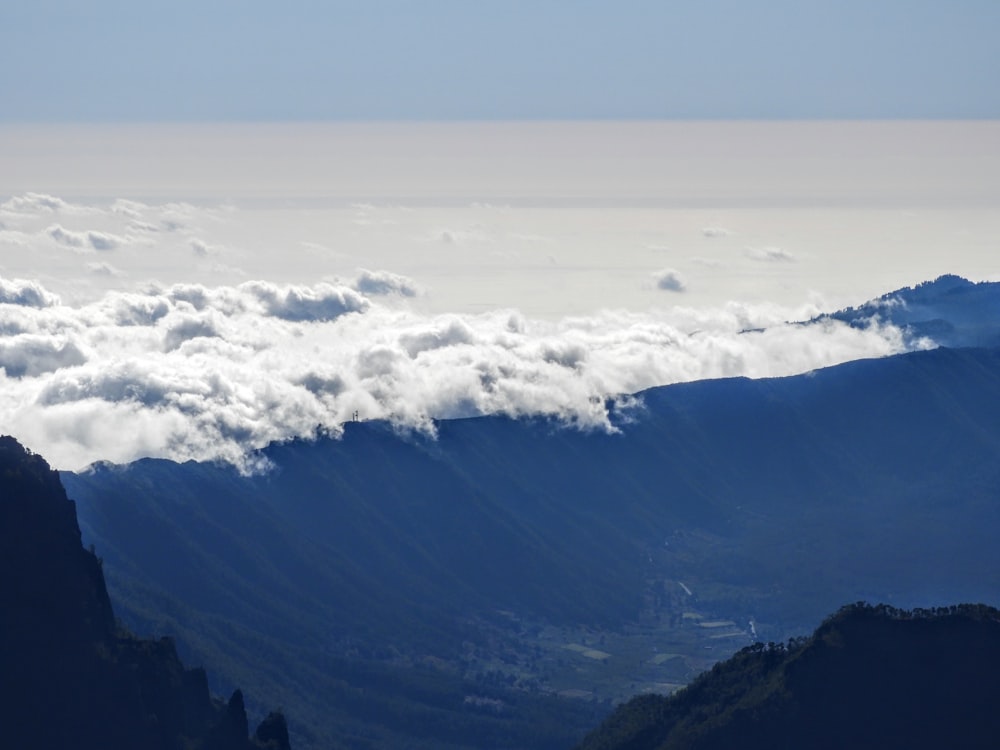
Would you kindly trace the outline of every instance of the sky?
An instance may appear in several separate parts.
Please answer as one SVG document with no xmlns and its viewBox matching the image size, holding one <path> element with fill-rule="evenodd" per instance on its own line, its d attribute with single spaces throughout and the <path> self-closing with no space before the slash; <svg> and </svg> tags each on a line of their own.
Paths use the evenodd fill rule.
<svg viewBox="0 0 1000 750">
<path fill-rule="evenodd" d="M 993 0 L 761 0 L 602 0 L 291 0 L 281 3 L 253 0 L 174 0 L 169 3 L 141 3 L 123 0 L 7 0 L 0 9 L 0 121 L 30 122 L 394 120 L 663 119 L 998 118 L 1000 106 L 995 84 L 1000 77 L 1000 6 Z"/>
<path fill-rule="evenodd" d="M 544 415 L 579 429 L 613 429 L 606 404 L 652 386 L 707 377 L 786 375 L 911 347 L 895 328 L 788 325 L 950 272 L 978 280 L 1000 280 L 1000 99 L 997 95 L 1000 6 L 994 2 L 599 3 L 573 2 L 80 3 L 34 1 L 0 7 L 0 425 L 62 469 L 147 456 L 226 460 L 253 470 L 253 450 L 275 440 L 333 430 L 354 415 L 391 420 L 402 429 L 433 430 L 433 419 L 484 414 Z"/>
</svg>

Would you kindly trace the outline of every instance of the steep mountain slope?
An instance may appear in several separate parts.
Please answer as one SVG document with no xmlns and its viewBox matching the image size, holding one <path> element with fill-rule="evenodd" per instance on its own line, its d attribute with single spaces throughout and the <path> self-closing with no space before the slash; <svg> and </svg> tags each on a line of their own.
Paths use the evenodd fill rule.
<svg viewBox="0 0 1000 750">
<path fill-rule="evenodd" d="M 484 418 L 439 423 L 437 438 L 396 434 L 384 423 L 350 423 L 343 438 L 275 445 L 264 452 L 275 468 L 264 476 L 244 477 L 224 466 L 149 460 L 62 477 L 79 506 L 84 533 L 104 555 L 112 592 L 125 603 L 129 623 L 168 632 L 226 683 L 249 685 L 265 702 L 283 704 L 314 733 L 305 742 L 407 742 L 414 746 L 497 747 L 569 743 L 586 717 L 555 700 L 547 706 L 483 681 L 469 655 L 509 636 L 519 665 L 531 661 L 539 627 L 584 625 L 610 633 L 640 619 L 680 631 L 693 606 L 729 625 L 753 619 L 763 638 L 795 632 L 845 601 L 870 597 L 918 607 L 958 599 L 994 601 L 1000 588 L 1000 550 L 994 542 L 1000 523 L 1000 351 L 940 349 L 840 366 L 788 379 L 711 381 L 666 387 L 641 394 L 642 408 L 617 415 L 620 434 L 583 433 L 540 421 Z M 711 643 L 722 657 L 741 640 L 731 638 Z"/>
<path fill-rule="evenodd" d="M 57 476 L 40 457 L 28 453 L 11 437 L 0 437 L 0 592 L 5 605 L 0 624 L 0 684 L 4 698 L 0 705 L 0 744 L 6 747 L 137 749 L 203 748 L 209 750 L 288 749 L 284 718 L 275 713 L 262 724 L 254 741 L 249 741 L 242 695 L 238 690 L 227 706 L 211 699 L 204 670 L 184 670 L 171 640 L 143 641 L 116 627 L 99 559 L 83 549 L 73 503 L 68 500 Z"/>
<path fill-rule="evenodd" d="M 1000 722 L 993 700 L 1000 690 L 1000 611 L 981 605 L 966 605 L 933 611 L 912 612 L 858 604 L 843 609 L 820 626 L 811 637 L 785 646 L 755 644 L 716 666 L 685 689 L 669 698 L 653 695 L 636 698 L 622 706 L 582 743 L 579 750 L 709 750 L 738 747 L 748 750 L 779 748 L 875 749 L 926 747 L 992 748 L 996 745 Z"/>
</svg>

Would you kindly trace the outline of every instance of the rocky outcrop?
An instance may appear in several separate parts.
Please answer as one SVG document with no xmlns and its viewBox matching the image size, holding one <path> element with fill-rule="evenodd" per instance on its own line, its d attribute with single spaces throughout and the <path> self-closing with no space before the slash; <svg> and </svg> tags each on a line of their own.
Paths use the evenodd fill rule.
<svg viewBox="0 0 1000 750">
<path fill-rule="evenodd" d="M 0 595 L 4 604 L 0 636 L 0 747 L 71 747 L 110 750 L 199 748 L 205 750 L 289 749 L 284 717 L 272 713 L 250 739 L 242 693 L 237 691 L 227 705 L 211 697 L 204 670 L 184 668 L 170 639 L 142 640 L 117 627 L 98 557 L 83 548 L 74 504 L 68 499 L 57 475 L 40 456 L 33 455 L 9 437 L 0 437 Z"/>
</svg>

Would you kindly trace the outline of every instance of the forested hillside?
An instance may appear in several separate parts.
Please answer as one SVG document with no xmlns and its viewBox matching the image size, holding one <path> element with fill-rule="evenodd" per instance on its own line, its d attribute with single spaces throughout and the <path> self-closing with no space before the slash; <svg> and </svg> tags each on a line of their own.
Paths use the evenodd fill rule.
<svg viewBox="0 0 1000 750">
<path fill-rule="evenodd" d="M 1000 611 L 983 605 L 965 605 L 929 610 L 905 611 L 882 605 L 859 604 L 846 607 L 825 621 L 811 637 L 782 644 L 754 644 L 717 666 L 671 697 L 651 695 L 636 698 L 620 707 L 580 745 L 579 750 L 699 750 L 797 748 L 874 750 L 941 747 L 993 748 L 1000 729 L 1000 715 L 993 704 L 1000 687 Z"/>
</svg>

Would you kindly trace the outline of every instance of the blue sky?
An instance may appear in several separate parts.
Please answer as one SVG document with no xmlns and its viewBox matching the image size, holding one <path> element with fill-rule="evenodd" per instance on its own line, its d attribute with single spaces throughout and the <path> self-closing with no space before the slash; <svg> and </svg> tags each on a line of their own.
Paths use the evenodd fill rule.
<svg viewBox="0 0 1000 750">
<path fill-rule="evenodd" d="M 154 3 L 60 0 L 7 0 L 0 11 L 0 122 L 212 121 L 717 118 L 1000 118 L 1000 4 L 994 0 L 873 0 L 744 2 L 740 0 L 588 2 L 584 0 L 518 1 L 399 0 L 259 2 L 255 0 Z"/>
</svg>

